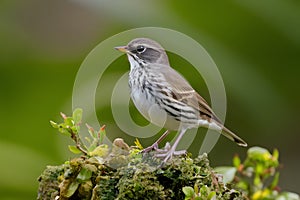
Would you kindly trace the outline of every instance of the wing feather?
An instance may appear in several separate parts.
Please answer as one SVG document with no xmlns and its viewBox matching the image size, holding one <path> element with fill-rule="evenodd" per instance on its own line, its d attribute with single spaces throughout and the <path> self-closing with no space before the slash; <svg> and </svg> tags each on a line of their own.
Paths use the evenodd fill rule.
<svg viewBox="0 0 300 200">
<path fill-rule="evenodd" d="M 162 66 L 160 70 L 170 87 L 169 87 L 172 91 L 174 93 L 173 97 L 177 100 L 197 110 L 198 110 L 200 115 L 204 115 L 208 117 L 208 120 L 212 119 L 219 123 L 222 123 L 214 113 L 209 105 L 204 98 L 199 95 L 192 87 L 183 76 L 182 76 L 176 71 L 172 68 L 168 66 Z"/>
<path fill-rule="evenodd" d="M 176 100 L 181 102 L 199 111 L 202 119 L 206 119 L 211 122 L 215 122 L 222 130 L 221 133 L 228 138 L 236 143 L 241 146 L 247 146 L 247 143 L 224 126 L 221 120 L 218 118 L 204 98 L 199 95 L 185 79 L 185 78 L 172 68 L 165 65 L 161 65 L 159 69 L 167 82 L 164 84 L 168 84 L 169 88 L 173 93 L 172 97 Z"/>
</svg>

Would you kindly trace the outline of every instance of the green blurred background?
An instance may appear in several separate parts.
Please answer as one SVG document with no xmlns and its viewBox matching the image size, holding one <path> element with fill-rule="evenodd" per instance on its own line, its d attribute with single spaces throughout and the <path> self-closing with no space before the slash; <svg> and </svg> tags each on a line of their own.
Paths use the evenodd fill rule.
<svg viewBox="0 0 300 200">
<path fill-rule="evenodd" d="M 0 102 L 1 110 L 0 121 L 1 125 L 0 140 L 0 187 L 1 199 L 35 199 L 38 185 L 37 178 L 47 165 L 58 165 L 72 157 L 67 151 L 66 144 L 71 143 L 69 139 L 63 137 L 50 127 L 49 120 L 59 120 L 59 111 L 70 114 L 72 109 L 72 89 L 77 71 L 87 54 L 100 42 L 113 35 L 125 30 L 138 27 L 151 26 L 170 28 L 188 35 L 202 44 L 217 64 L 224 80 L 227 94 L 227 113 L 226 124 L 233 129 L 252 146 L 257 145 L 270 149 L 279 148 L 282 165 L 280 185 L 282 189 L 300 193 L 299 127 L 300 123 L 300 86 L 299 82 L 300 68 L 300 1 L 292 0 L 273 0 L 221 1 L 217 2 L 207 1 L 191 1 L 183 3 L 172 1 L 92 1 L 26 0 L 28 1 L 2 0 L 0 4 L 0 21 L 1 25 L 0 40 L 0 81 L 1 95 Z M 122 56 L 114 62 L 101 81 L 97 93 L 97 111 L 102 123 L 107 124 L 107 131 L 111 138 L 125 135 L 113 124 L 109 105 L 106 101 L 110 98 L 111 92 L 110 88 L 121 75 L 128 70 L 126 57 Z M 222 137 L 209 155 L 212 166 L 231 164 L 232 157 L 236 152 L 243 156 L 247 150 L 235 145 L 230 141 Z M 187 61 L 175 55 L 170 55 L 170 60 L 198 91 L 203 90 L 203 96 L 209 98 L 205 85 L 200 76 L 196 77 L 190 71 L 180 68 Z M 143 145 L 149 144 L 154 140 L 142 140 Z M 131 143 L 135 138 L 128 138 L 127 142 Z M 101 96 L 105 96 L 106 100 L 101 101 Z M 102 82 L 106 89 L 101 90 Z M 192 144 L 197 147 L 197 140 Z M 130 108 L 134 116 L 134 108 Z"/>
</svg>

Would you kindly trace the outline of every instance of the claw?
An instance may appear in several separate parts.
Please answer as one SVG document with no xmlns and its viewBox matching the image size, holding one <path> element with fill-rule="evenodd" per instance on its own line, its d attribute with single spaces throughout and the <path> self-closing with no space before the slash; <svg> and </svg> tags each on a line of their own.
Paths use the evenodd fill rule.
<svg viewBox="0 0 300 200">
<path fill-rule="evenodd" d="M 159 149 L 158 146 L 158 145 L 164 137 L 165 138 L 169 131 L 167 131 L 152 145 L 146 148 L 142 151 L 143 154 L 147 153 L 154 149 L 155 151 L 155 157 L 163 159 L 163 161 L 160 165 L 161 168 L 168 160 L 172 159 L 173 156 L 177 156 L 181 155 L 186 154 L 186 150 L 184 150 L 176 151 L 176 148 L 179 142 L 184 134 L 186 130 L 187 129 L 181 129 L 179 135 L 176 139 L 172 147 L 168 141 L 163 149 Z"/>
<path fill-rule="evenodd" d="M 166 130 L 158 140 L 150 146 L 146 148 L 142 151 L 143 155 L 144 153 L 148 153 L 153 150 L 158 151 L 162 150 L 158 148 L 159 143 L 171 132 L 168 130 Z"/>
<path fill-rule="evenodd" d="M 160 158 L 164 158 L 163 163 L 160 165 L 163 166 L 168 160 L 172 159 L 173 155 L 177 156 L 180 155 L 186 154 L 186 150 L 184 150 L 176 151 L 176 148 L 179 142 L 184 134 L 186 130 L 187 129 L 182 129 L 179 134 L 172 147 L 168 142 L 166 145 L 164 149 L 168 151 L 165 153 L 159 153 L 155 155 L 156 157 Z"/>
<path fill-rule="evenodd" d="M 174 152 L 170 151 L 162 153 L 159 153 L 155 154 L 155 157 L 160 158 L 167 158 L 171 159 L 173 155 L 176 156 L 184 155 L 188 152 L 185 150 L 181 150 L 177 151 L 172 151 Z"/>
<path fill-rule="evenodd" d="M 148 153 L 154 149 L 155 150 L 160 149 L 158 148 L 158 144 L 156 141 L 155 143 L 148 147 L 144 149 L 143 149 L 141 153 L 143 154 Z"/>
<path fill-rule="evenodd" d="M 173 154 L 173 155 L 178 156 L 187 154 L 187 151 L 185 150 L 178 150 L 180 151 L 175 151 Z"/>
</svg>

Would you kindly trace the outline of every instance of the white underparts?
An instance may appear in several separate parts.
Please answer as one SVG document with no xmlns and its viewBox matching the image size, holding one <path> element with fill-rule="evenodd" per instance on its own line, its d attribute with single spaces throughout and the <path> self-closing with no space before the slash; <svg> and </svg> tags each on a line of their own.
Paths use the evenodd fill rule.
<svg viewBox="0 0 300 200">
<path fill-rule="evenodd" d="M 214 122 L 209 122 L 206 120 L 199 120 L 198 123 L 199 127 L 205 127 L 213 130 L 220 131 L 218 132 L 222 131 L 222 127 L 216 123 Z"/>
</svg>

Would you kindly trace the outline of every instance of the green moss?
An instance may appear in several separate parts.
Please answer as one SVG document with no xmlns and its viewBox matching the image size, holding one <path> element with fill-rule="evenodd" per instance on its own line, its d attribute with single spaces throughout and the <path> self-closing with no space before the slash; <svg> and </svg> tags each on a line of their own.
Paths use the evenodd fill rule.
<svg viewBox="0 0 300 200">
<path fill-rule="evenodd" d="M 210 166 L 206 153 L 193 159 L 187 155 L 179 157 L 174 157 L 162 166 L 162 161 L 154 156 L 154 152 L 146 154 L 141 153 L 142 147 L 138 140 L 135 141 L 135 146 L 130 147 L 120 138 L 115 139 L 111 150 L 107 145 L 102 143 L 105 135 L 105 126 L 102 126 L 99 131 L 95 131 L 91 126 L 87 125 L 88 131 L 91 136 L 86 138 L 88 145 L 84 144 L 79 136 L 82 114 L 82 109 L 75 109 L 71 118 L 62 113 L 61 114 L 64 121 L 62 123 L 50 122 L 53 127 L 59 130 L 62 134 L 69 136 L 76 144 L 69 146 L 69 150 L 75 154 L 82 153 L 83 156 L 73 159 L 60 166 L 48 166 L 39 178 L 38 200 L 56 199 L 63 200 L 68 199 L 73 200 L 77 199 L 108 200 L 116 199 L 120 200 L 131 199 L 148 199 L 167 200 L 171 199 L 198 200 L 242 200 L 246 199 L 261 200 L 273 200 L 277 199 L 290 200 L 300 200 L 299 195 L 291 192 L 280 192 L 277 185 L 279 180 L 278 162 L 279 152 L 275 149 L 272 155 L 267 149 L 259 147 L 249 147 L 246 159 L 242 162 L 238 156 L 233 157 L 233 166 L 228 166 L 218 167 L 213 170 Z"/>
<path fill-rule="evenodd" d="M 59 166 L 47 166 L 43 173 L 42 173 L 38 179 L 39 183 L 38 195 L 37 199 L 54 199 L 58 194 L 59 196 L 59 185 L 62 180 L 61 181 L 61 176 L 63 175 L 65 167 L 66 166 L 63 165 Z"/>
<path fill-rule="evenodd" d="M 60 166 L 48 166 L 39 179 L 40 183 L 38 199 L 55 199 L 56 196 L 60 199 L 91 199 L 95 200 L 128 199 L 155 199 L 159 200 L 176 199 L 185 199 L 185 195 L 182 188 L 186 186 L 194 187 L 195 185 L 200 188 L 204 186 L 211 191 L 215 191 L 217 199 L 243 199 L 241 193 L 224 186 L 216 177 L 209 165 L 209 161 L 206 154 L 193 159 L 187 156 L 175 157 L 169 162 L 161 167 L 161 161 L 154 157 L 152 153 L 142 156 L 137 147 L 124 148 L 120 148 L 120 145 L 114 145 L 105 158 L 101 157 L 87 157 L 83 156 L 71 160 Z"/>
</svg>

